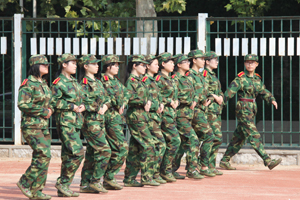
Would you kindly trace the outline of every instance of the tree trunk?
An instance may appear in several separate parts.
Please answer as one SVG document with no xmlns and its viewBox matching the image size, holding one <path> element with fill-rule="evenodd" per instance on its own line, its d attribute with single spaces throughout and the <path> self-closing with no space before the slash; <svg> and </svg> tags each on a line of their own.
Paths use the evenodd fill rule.
<svg viewBox="0 0 300 200">
<path fill-rule="evenodd" d="M 137 37 L 142 38 L 147 38 L 147 54 L 151 53 L 150 52 L 150 37 L 157 37 L 157 21 L 150 20 L 146 21 L 140 20 L 142 21 L 137 21 L 137 32 L 141 32 L 139 33 L 137 33 Z M 136 17 L 157 17 L 156 10 L 155 12 L 154 4 L 153 0 L 136 0 Z M 145 33 L 145 32 L 149 32 L 150 33 Z M 154 35 L 153 33 L 154 31 Z"/>
</svg>

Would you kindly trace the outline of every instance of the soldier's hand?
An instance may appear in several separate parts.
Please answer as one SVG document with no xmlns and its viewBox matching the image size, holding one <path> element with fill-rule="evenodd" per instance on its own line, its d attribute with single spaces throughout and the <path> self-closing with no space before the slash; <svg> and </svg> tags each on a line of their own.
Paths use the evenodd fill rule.
<svg viewBox="0 0 300 200">
<path fill-rule="evenodd" d="M 272 101 L 272 103 L 277 110 L 277 108 L 278 106 L 276 101 Z"/>
<path fill-rule="evenodd" d="M 195 107 L 197 103 L 194 101 L 192 105 L 191 104 L 190 109 L 194 110 Z"/>
<path fill-rule="evenodd" d="M 49 119 L 51 116 L 53 114 L 51 109 L 49 107 L 48 109 L 49 111 L 47 116 L 44 117 L 47 119 Z"/>
<path fill-rule="evenodd" d="M 208 106 L 210 105 L 211 101 L 212 100 L 206 99 L 206 101 L 203 105 L 207 107 Z"/>
<path fill-rule="evenodd" d="M 160 105 L 161 109 L 161 114 L 164 110 L 164 105 L 162 104 Z"/>
<path fill-rule="evenodd" d="M 83 104 L 79 106 L 79 111 L 77 112 L 81 112 L 80 113 L 85 111 L 86 110 L 85 105 L 84 106 Z"/>
<path fill-rule="evenodd" d="M 74 105 L 73 111 L 75 112 L 79 112 L 79 107 L 76 105 Z"/>
<path fill-rule="evenodd" d="M 174 107 L 172 108 L 176 109 L 178 107 L 179 103 L 178 99 L 177 101 L 176 99 Z"/>
<path fill-rule="evenodd" d="M 124 111 L 124 104 L 119 110 L 119 114 L 122 115 Z"/>
<path fill-rule="evenodd" d="M 149 112 L 150 110 L 151 105 L 151 101 L 147 101 L 146 105 L 144 107 L 146 112 Z"/>
</svg>

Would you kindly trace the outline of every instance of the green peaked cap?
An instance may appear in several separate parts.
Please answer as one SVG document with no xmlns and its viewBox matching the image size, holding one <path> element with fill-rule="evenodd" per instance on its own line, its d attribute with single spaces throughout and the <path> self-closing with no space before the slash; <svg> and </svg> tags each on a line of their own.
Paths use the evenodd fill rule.
<svg viewBox="0 0 300 200">
<path fill-rule="evenodd" d="M 150 63 L 146 61 L 144 56 L 139 54 L 137 55 L 133 55 L 129 56 L 128 60 L 130 61 L 128 62 L 140 62 L 145 64 L 149 64 Z"/>
<path fill-rule="evenodd" d="M 96 55 L 88 54 L 87 55 L 83 55 L 78 61 L 80 65 L 86 65 L 92 63 L 97 63 L 101 61 L 102 60 L 98 60 L 95 56 Z"/>
<path fill-rule="evenodd" d="M 192 58 L 201 58 L 205 57 L 205 55 L 203 51 L 198 49 L 194 50 L 192 50 L 192 51 L 188 53 L 188 57 L 191 59 Z"/>
<path fill-rule="evenodd" d="M 174 58 L 170 53 L 166 52 L 160 54 L 157 56 L 160 66 L 162 63 L 163 62 L 170 60 L 174 60 Z"/>
<path fill-rule="evenodd" d="M 57 58 L 57 62 L 61 64 L 62 63 L 70 61 L 77 61 L 76 55 L 75 57 L 74 55 L 70 53 L 66 53 L 64 54 L 63 54 Z"/>
<path fill-rule="evenodd" d="M 190 59 L 189 58 L 189 57 L 183 54 L 178 54 L 174 56 L 175 58 L 175 65 L 176 65 L 182 61 Z"/>
<path fill-rule="evenodd" d="M 120 60 L 119 56 L 111 54 L 109 54 L 104 56 L 103 56 L 101 60 L 104 64 L 117 63 L 124 63 L 124 61 L 120 61 Z"/>
<path fill-rule="evenodd" d="M 37 54 L 39 55 L 34 55 L 29 58 L 29 65 L 31 66 L 35 64 L 42 64 L 49 65 L 53 63 L 49 63 L 47 57 L 43 55 Z"/>
<path fill-rule="evenodd" d="M 254 54 L 248 54 L 244 57 L 244 61 L 251 60 L 259 62 L 258 61 L 258 56 Z"/>
<path fill-rule="evenodd" d="M 205 55 L 205 60 L 209 60 L 214 58 L 218 58 L 219 56 L 213 51 L 208 51 L 210 52 L 206 52 Z"/>
</svg>

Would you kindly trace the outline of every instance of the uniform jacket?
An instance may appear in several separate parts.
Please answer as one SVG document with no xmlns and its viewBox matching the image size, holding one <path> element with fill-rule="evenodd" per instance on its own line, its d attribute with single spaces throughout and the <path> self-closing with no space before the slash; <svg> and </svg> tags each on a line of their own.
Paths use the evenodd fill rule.
<svg viewBox="0 0 300 200">
<path fill-rule="evenodd" d="M 221 84 L 216 75 L 215 72 L 211 71 L 210 70 L 206 68 L 202 73 L 203 76 L 207 85 L 206 85 L 208 92 L 209 99 L 212 101 L 210 105 L 208 107 L 208 112 L 214 113 L 217 114 L 221 114 L 222 112 L 223 105 L 219 105 L 214 99 L 211 95 L 214 94 L 218 96 L 222 96 L 224 100 L 224 95 L 221 89 Z"/>
<path fill-rule="evenodd" d="M 160 72 L 155 78 L 156 81 L 161 93 L 162 97 L 163 103 L 165 106 L 163 113 L 163 117 L 165 115 L 170 117 L 174 119 L 176 118 L 176 113 L 174 109 L 172 108 L 170 104 L 172 100 L 174 101 L 178 100 L 178 89 L 174 80 L 175 76 L 172 77 L 164 75 L 164 74 Z"/>
<path fill-rule="evenodd" d="M 43 80 L 40 83 L 37 78 L 31 75 L 26 79 L 25 79 L 19 89 L 18 104 L 19 109 L 22 111 L 22 117 L 21 124 L 22 128 L 46 129 L 48 128 L 48 119 L 45 119 L 49 112 L 48 107 L 54 111 L 53 106 L 50 105 L 51 96 L 51 92 L 45 80 Z"/>
</svg>

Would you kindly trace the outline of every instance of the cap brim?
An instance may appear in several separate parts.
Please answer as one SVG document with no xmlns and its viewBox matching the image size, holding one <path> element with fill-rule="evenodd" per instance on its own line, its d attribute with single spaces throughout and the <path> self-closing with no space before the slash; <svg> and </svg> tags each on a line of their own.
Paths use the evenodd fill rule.
<svg viewBox="0 0 300 200">
<path fill-rule="evenodd" d="M 94 60 L 93 60 L 90 62 L 88 63 L 97 63 L 102 61 L 100 60 L 96 60 L 98 59 Z"/>
</svg>

